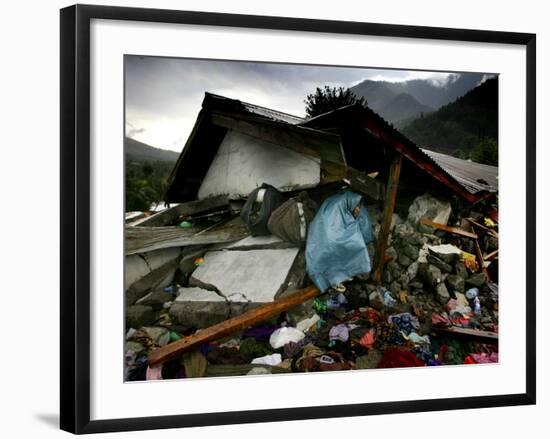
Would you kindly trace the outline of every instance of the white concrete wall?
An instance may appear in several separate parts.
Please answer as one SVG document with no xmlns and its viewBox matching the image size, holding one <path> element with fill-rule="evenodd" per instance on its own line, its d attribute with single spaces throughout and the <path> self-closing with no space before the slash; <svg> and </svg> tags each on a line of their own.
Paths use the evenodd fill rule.
<svg viewBox="0 0 550 439">
<path fill-rule="evenodd" d="M 253 190 L 265 182 L 274 186 L 283 191 L 298 188 L 312 187 L 320 183 L 320 159 L 302 154 L 281 146 L 263 141 L 245 134 L 229 130 L 223 140 L 198 192 L 198 198 L 202 199 L 216 195 L 225 194 L 233 197 L 240 196 L 246 196 Z"/>
</svg>

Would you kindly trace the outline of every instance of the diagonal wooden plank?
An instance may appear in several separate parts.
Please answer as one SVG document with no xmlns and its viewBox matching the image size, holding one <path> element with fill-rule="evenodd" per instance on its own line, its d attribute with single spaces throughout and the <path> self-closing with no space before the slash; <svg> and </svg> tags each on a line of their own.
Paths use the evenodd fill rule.
<svg viewBox="0 0 550 439">
<path fill-rule="evenodd" d="M 318 296 L 320 292 L 316 287 L 311 286 L 298 291 L 291 295 L 251 310 L 243 314 L 212 326 L 185 338 L 150 352 L 149 357 L 149 366 L 156 366 L 170 360 L 176 359 L 185 352 L 199 346 L 204 343 L 216 340 L 266 320 Z"/>
</svg>

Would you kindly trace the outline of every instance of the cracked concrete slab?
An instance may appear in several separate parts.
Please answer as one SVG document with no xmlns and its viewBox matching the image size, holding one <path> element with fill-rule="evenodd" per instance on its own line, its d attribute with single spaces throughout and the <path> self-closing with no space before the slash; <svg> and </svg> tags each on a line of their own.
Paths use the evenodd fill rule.
<svg viewBox="0 0 550 439">
<path fill-rule="evenodd" d="M 298 247 L 297 248 L 280 249 L 216 251 L 206 253 L 204 264 L 198 267 L 193 273 L 190 279 L 190 284 L 210 285 L 226 297 L 237 294 L 244 296 L 252 304 L 259 304 L 273 301 L 276 295 L 284 285 L 288 274 L 299 251 Z"/>
</svg>

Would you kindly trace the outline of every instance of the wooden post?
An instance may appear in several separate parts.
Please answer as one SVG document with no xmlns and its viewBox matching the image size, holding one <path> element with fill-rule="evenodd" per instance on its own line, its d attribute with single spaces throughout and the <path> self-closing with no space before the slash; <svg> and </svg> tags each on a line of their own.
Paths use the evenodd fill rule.
<svg viewBox="0 0 550 439">
<path fill-rule="evenodd" d="M 376 248 L 374 266 L 372 274 L 372 278 L 376 284 L 380 284 L 385 262 L 385 256 L 392 219 L 395 207 L 397 191 L 402 163 L 402 155 L 396 152 L 392 160 L 386 190 L 385 203 L 381 226 L 376 244 Z"/>
</svg>

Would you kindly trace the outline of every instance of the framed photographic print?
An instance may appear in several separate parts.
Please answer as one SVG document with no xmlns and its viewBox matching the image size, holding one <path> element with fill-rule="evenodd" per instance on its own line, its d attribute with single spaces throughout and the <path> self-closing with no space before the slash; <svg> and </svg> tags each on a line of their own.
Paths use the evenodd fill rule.
<svg viewBox="0 0 550 439">
<path fill-rule="evenodd" d="M 535 404 L 535 38 L 534 34 L 196 12 L 78 5 L 61 10 L 61 429 L 84 433 Z"/>
</svg>

